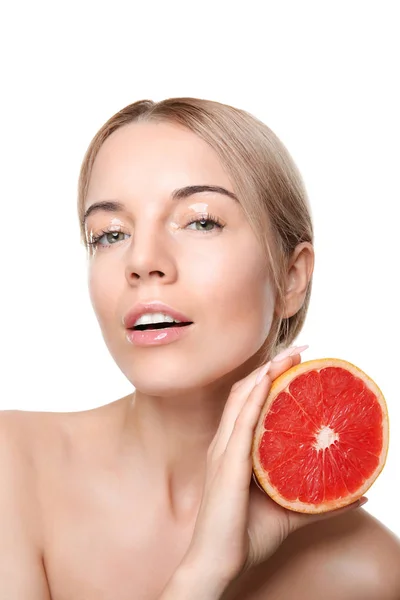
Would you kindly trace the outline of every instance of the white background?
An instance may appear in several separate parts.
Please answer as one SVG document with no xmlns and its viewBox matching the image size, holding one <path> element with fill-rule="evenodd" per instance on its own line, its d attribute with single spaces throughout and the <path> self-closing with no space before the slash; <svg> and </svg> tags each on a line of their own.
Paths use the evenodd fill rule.
<svg viewBox="0 0 400 600">
<path fill-rule="evenodd" d="M 312 206 L 316 235 L 316 263 L 313 294 L 307 323 L 297 342 L 311 344 L 303 360 L 331 355 L 352 361 L 374 378 L 387 398 L 391 424 L 390 452 L 385 469 L 369 492 L 367 510 L 400 536 L 399 498 L 400 426 L 399 391 L 399 262 L 398 239 L 399 199 L 399 21 L 395 16 L 398 2 L 229 2 L 83 2 L 38 2 L 10 2 L 0 15 L 1 75 L 1 323 L 3 354 L 0 384 L 0 408 L 45 411 L 78 411 L 106 404 L 130 392 L 131 387 L 111 358 L 102 339 L 87 293 L 85 250 L 79 243 L 76 197 L 78 171 L 85 149 L 100 126 L 114 113 L 131 102 L 146 98 L 157 100 L 173 96 L 196 96 L 224 102 L 250 111 L 269 125 L 287 146 L 303 174 Z"/>
</svg>

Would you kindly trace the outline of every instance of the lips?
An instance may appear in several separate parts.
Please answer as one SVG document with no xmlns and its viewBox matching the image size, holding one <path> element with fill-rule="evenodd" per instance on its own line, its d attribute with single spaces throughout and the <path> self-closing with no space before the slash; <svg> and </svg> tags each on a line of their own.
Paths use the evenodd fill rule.
<svg viewBox="0 0 400 600">
<path fill-rule="evenodd" d="M 170 316 L 175 320 L 187 323 L 194 323 L 191 319 L 177 310 L 163 303 L 157 301 L 155 302 L 137 303 L 131 310 L 127 312 L 123 319 L 123 323 L 126 328 L 129 329 L 133 328 L 138 318 L 144 314 L 153 313 L 158 313 L 158 312 L 166 314 Z"/>
</svg>

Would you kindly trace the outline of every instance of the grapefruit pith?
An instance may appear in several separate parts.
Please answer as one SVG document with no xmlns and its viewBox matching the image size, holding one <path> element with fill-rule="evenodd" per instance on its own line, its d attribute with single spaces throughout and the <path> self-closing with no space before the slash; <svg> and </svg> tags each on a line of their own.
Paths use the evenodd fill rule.
<svg viewBox="0 0 400 600">
<path fill-rule="evenodd" d="M 273 382 L 255 430 L 252 452 L 253 470 L 258 482 L 265 492 L 276 502 L 287 509 L 307 513 L 320 513 L 339 508 L 357 500 L 369 489 L 383 469 L 387 457 L 389 437 L 388 411 L 383 394 L 374 381 L 353 364 L 340 359 L 324 358 L 301 363 L 285 372 Z"/>
</svg>

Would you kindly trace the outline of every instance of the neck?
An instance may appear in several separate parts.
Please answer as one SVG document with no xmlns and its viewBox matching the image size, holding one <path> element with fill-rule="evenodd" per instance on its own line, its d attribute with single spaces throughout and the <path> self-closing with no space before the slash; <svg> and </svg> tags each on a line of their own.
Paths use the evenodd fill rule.
<svg viewBox="0 0 400 600">
<path fill-rule="evenodd" d="M 205 474 L 207 450 L 218 428 L 224 408 L 233 383 L 244 377 L 257 366 L 257 356 L 234 371 L 204 387 L 188 390 L 169 396 L 152 396 L 137 390 L 128 398 L 127 409 L 124 425 L 126 440 L 145 473 L 147 482 L 156 495 L 161 494 L 175 518 L 185 519 L 197 513 L 201 500 Z"/>
</svg>

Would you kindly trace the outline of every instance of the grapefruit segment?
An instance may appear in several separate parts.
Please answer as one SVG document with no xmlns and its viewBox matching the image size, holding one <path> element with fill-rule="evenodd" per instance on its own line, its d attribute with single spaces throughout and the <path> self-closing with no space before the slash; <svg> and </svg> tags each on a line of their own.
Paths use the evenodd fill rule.
<svg viewBox="0 0 400 600">
<path fill-rule="evenodd" d="M 307 415 L 316 423 L 321 421 L 323 409 L 321 384 L 319 374 L 315 371 L 310 371 L 294 379 L 289 386 L 289 392 L 293 398 Z"/>
<path fill-rule="evenodd" d="M 273 382 L 255 430 L 252 452 L 253 470 L 259 484 L 266 493 L 279 504 L 291 510 L 308 513 L 320 513 L 339 508 L 355 501 L 369 489 L 383 469 L 387 456 L 389 436 L 388 412 L 385 400 L 378 386 L 361 370 L 349 362 L 339 359 L 325 358 L 302 363 L 285 372 Z"/>
</svg>

